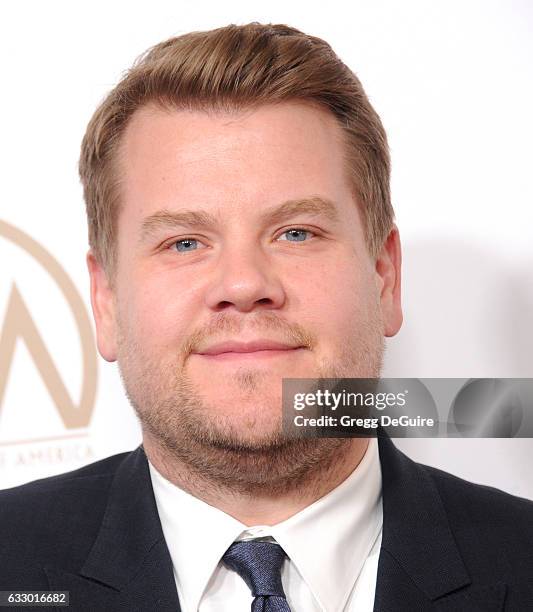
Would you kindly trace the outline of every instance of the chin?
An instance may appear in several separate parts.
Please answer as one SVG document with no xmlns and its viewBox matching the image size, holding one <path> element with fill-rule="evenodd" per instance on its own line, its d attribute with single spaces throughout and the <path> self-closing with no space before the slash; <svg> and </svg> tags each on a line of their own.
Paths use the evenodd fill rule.
<svg viewBox="0 0 533 612">
<path fill-rule="evenodd" d="M 265 409 L 261 407 L 251 406 L 247 409 L 242 409 L 236 412 L 235 407 L 228 413 L 225 413 L 227 416 L 226 422 L 236 431 L 242 432 L 243 435 L 256 436 L 268 435 L 280 428 L 281 424 L 281 407 Z"/>
</svg>

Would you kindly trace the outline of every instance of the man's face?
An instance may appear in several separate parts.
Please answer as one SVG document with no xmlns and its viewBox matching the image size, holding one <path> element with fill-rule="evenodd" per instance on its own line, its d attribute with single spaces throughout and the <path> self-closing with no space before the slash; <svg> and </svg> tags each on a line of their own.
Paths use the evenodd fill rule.
<svg viewBox="0 0 533 612">
<path fill-rule="evenodd" d="M 111 291 L 94 259 L 90 264 L 100 353 L 108 360 L 118 359 L 127 392 L 146 429 L 172 447 L 194 437 L 211 446 L 257 449 L 280 443 L 282 378 L 378 377 L 385 335 L 395 334 L 401 323 L 399 300 L 399 241 L 394 230 L 377 262 L 371 259 L 366 249 L 362 221 L 353 196 L 346 169 L 342 131 L 330 113 L 301 103 L 284 103 L 233 114 L 162 110 L 149 106 L 136 112 L 124 135 L 119 158 L 122 206 L 118 221 L 118 242 L 115 284 Z"/>
</svg>

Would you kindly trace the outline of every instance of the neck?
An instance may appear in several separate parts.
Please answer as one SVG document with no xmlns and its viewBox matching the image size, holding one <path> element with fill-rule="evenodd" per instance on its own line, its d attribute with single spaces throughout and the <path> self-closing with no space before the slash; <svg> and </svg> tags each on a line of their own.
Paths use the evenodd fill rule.
<svg viewBox="0 0 533 612">
<path fill-rule="evenodd" d="M 338 440 L 339 444 L 335 446 L 328 459 L 311 468 L 301 477 L 289 486 L 278 488 L 265 487 L 250 493 L 226 483 L 216 482 L 193 468 L 185 461 L 164 449 L 148 432 L 143 431 L 143 444 L 146 455 L 152 464 L 162 476 L 179 488 L 226 513 L 247 526 L 260 525 L 274 525 L 289 518 L 325 495 L 339 485 L 356 469 L 363 457 L 368 446 L 368 439 L 358 438 Z"/>
</svg>

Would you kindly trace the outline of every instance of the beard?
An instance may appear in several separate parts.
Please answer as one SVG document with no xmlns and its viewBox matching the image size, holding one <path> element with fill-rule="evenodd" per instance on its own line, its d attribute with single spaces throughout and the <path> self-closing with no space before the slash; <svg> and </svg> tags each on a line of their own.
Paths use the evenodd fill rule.
<svg viewBox="0 0 533 612">
<path fill-rule="evenodd" d="M 241 395 L 254 404 L 252 410 L 243 415 L 221 411 L 214 402 L 209 402 L 187 372 L 187 359 L 203 339 L 214 340 L 218 337 L 238 337 L 243 330 L 242 319 L 219 312 L 209 326 L 190 335 L 172 356 L 154 358 L 154 352 L 169 355 L 171 351 L 145 350 L 137 338 L 133 326 L 126 326 L 122 317 L 118 318 L 118 364 L 126 393 L 140 421 L 145 441 L 150 440 L 150 452 L 156 456 L 160 465 L 183 465 L 182 481 L 189 474 L 209 485 L 249 495 L 274 494 L 321 485 L 316 475 L 326 475 L 349 454 L 351 440 L 344 438 L 310 438 L 296 432 L 283 431 L 282 422 L 281 400 L 268 395 L 263 384 L 269 373 L 263 369 L 248 367 L 237 368 L 232 377 Z M 342 344 L 333 358 L 319 360 L 315 371 L 306 373 L 306 378 L 377 378 L 381 370 L 384 350 L 383 326 L 378 305 L 367 307 L 367 317 Z M 274 313 L 262 311 L 256 318 L 247 317 L 245 328 L 286 340 L 291 345 L 303 346 L 312 352 L 318 344 L 317 337 L 297 324 L 286 322 Z M 262 395 L 264 407 L 256 394 Z"/>
</svg>

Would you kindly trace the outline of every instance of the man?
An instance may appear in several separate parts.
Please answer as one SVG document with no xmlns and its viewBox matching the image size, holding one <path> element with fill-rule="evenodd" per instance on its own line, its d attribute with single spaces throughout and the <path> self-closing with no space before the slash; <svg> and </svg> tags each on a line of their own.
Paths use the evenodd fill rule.
<svg viewBox="0 0 533 612">
<path fill-rule="evenodd" d="M 108 361 L 118 361 L 126 392 L 142 424 L 143 446 L 72 472 L 5 491 L 0 494 L 2 589 L 69 591 L 73 610 L 296 611 L 532 610 L 533 503 L 411 462 L 385 438 L 302 438 L 281 428 L 281 382 L 283 378 L 379 377 L 385 336 L 393 336 L 401 327 L 400 284 L 400 243 L 389 195 L 389 158 L 385 133 L 359 82 L 325 42 L 285 26 L 252 24 L 184 35 L 159 44 L 142 57 L 102 103 L 90 122 L 83 142 L 80 169 L 89 221 L 91 295 L 100 354 Z"/>
</svg>

